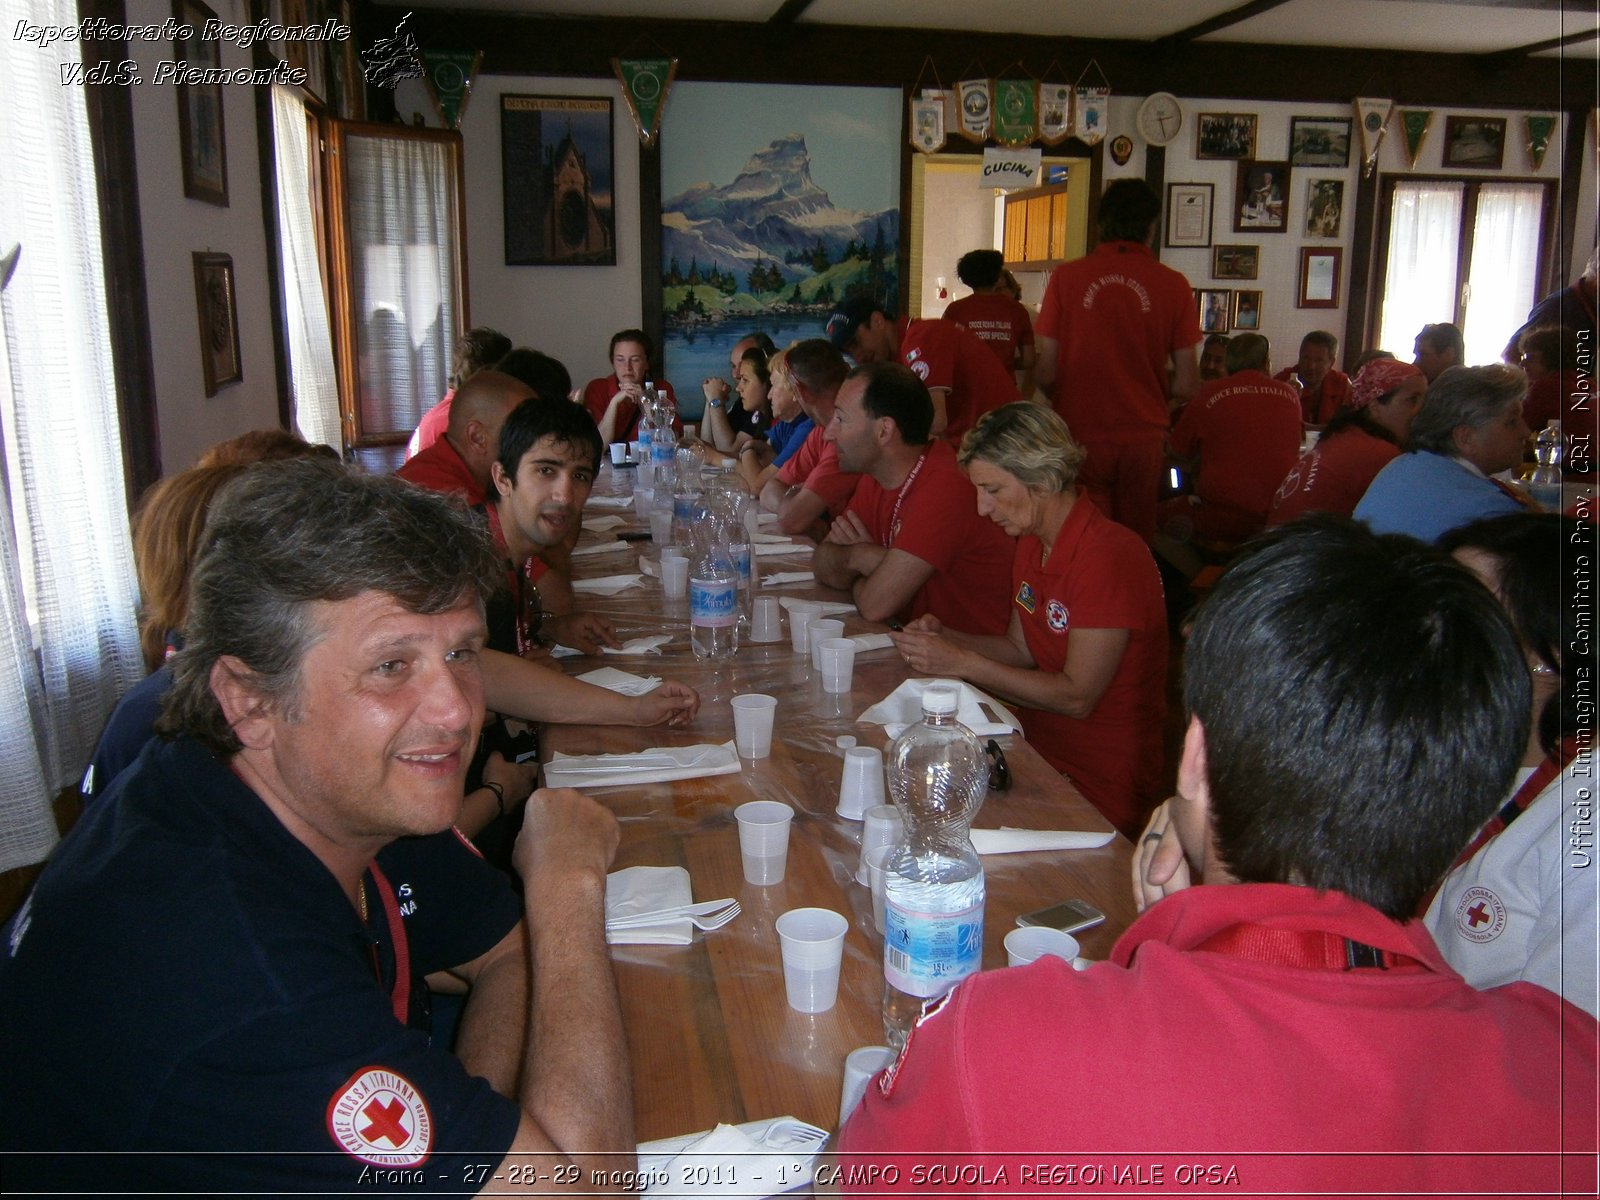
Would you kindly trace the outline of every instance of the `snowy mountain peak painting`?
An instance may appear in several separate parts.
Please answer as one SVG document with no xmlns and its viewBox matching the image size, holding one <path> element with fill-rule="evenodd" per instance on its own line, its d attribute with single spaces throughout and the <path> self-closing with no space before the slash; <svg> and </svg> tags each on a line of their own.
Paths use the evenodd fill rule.
<svg viewBox="0 0 1600 1200">
<path fill-rule="evenodd" d="M 781 346 L 797 338 L 818 336 L 828 311 L 842 297 L 861 293 L 896 309 L 898 288 L 900 92 L 890 89 L 685 83 L 674 89 L 664 120 L 662 143 L 663 209 L 662 260 L 668 373 L 680 396 L 697 394 L 703 374 L 726 372 L 726 345 L 753 329 L 764 329 Z"/>
</svg>

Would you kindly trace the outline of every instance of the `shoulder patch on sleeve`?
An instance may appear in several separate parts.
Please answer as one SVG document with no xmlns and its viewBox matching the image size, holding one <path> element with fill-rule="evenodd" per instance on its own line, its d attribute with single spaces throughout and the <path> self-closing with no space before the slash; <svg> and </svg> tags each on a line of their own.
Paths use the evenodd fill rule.
<svg viewBox="0 0 1600 1200">
<path fill-rule="evenodd" d="M 325 1120 L 331 1138 L 349 1155 L 370 1164 L 386 1167 L 414 1167 L 428 1159 L 433 1135 L 431 1115 L 423 1096 L 407 1078 L 379 1066 L 363 1067 L 335 1092 L 328 1105 Z"/>
</svg>

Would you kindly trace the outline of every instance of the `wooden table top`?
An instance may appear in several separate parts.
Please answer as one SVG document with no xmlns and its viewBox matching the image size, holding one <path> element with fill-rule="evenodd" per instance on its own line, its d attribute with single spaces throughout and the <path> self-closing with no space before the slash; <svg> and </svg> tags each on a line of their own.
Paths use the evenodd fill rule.
<svg viewBox="0 0 1600 1200">
<path fill-rule="evenodd" d="M 856 723 L 856 716 L 907 678 L 904 664 L 891 648 L 858 655 L 850 696 L 826 696 L 806 657 L 791 652 L 786 618 L 783 642 L 763 645 L 742 644 L 734 660 L 714 665 L 695 661 L 688 639 L 688 601 L 666 601 L 654 577 L 640 586 L 611 597 L 580 596 L 580 607 L 609 616 L 623 638 L 672 630 L 675 639 L 654 656 L 562 659 L 563 668 L 577 674 L 601 665 L 688 682 L 702 693 L 701 713 L 686 730 L 550 725 L 542 738 L 544 754 L 618 752 L 732 739 L 731 695 L 756 690 L 778 697 L 772 755 L 764 760 L 743 760 L 742 773 L 681 782 L 597 789 L 592 794 L 618 816 L 624 832 L 615 867 L 681 865 L 689 870 L 695 901 L 737 896 L 744 911 L 731 924 L 682 946 L 617 946 L 613 952 L 634 1074 L 637 1133 L 641 1141 L 689 1133 L 716 1125 L 789 1115 L 829 1129 L 836 1125 L 844 1057 L 856 1047 L 881 1043 L 882 939 L 873 926 L 869 889 L 855 882 L 862 824 L 835 815 L 843 759 L 834 739 L 848 733 L 861 745 L 888 748 L 882 726 Z M 1131 845 L 1119 837 L 1100 850 L 986 856 L 985 969 L 1005 967 L 1004 937 L 1019 914 L 1070 898 L 1083 898 L 1108 914 L 1105 924 L 1078 936 L 1086 957 L 1102 959 L 1135 915 L 1128 881 Z M 775 919 L 802 905 L 834 909 L 850 921 L 837 1004 L 828 1012 L 808 1016 L 786 1006 Z M 979 827 L 1108 830 L 1108 822 L 1017 735 L 1000 739 L 1015 781 L 1009 793 L 990 792 L 975 822 Z M 762 888 L 743 881 L 734 808 L 750 799 L 783 800 L 795 809 L 785 879 Z M 650 542 L 638 542 L 636 552 L 577 558 L 578 578 L 637 570 L 638 554 L 651 555 Z M 757 575 L 809 568 L 809 555 L 760 558 Z M 815 585 L 762 589 L 756 595 L 848 599 Z M 606 467 L 595 494 L 627 494 L 631 481 Z M 843 614 L 846 635 L 883 629 L 852 614 Z M 583 539 L 615 538 L 614 529 Z"/>
</svg>

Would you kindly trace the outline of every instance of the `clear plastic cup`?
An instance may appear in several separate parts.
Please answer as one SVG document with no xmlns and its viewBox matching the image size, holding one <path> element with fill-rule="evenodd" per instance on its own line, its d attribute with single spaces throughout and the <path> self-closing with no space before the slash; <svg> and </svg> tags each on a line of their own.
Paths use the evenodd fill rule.
<svg viewBox="0 0 1600 1200">
<path fill-rule="evenodd" d="M 854 659 L 857 647 L 852 640 L 841 637 L 832 637 L 822 641 L 818 648 L 823 689 L 827 694 L 849 694 L 852 684 Z"/>
<path fill-rule="evenodd" d="M 781 604 L 778 598 L 769 596 L 755 598 L 753 608 L 751 641 L 757 643 L 769 643 L 781 641 L 782 636 L 781 619 Z"/>
<path fill-rule="evenodd" d="M 811 621 L 817 618 L 818 606 L 812 602 L 796 602 L 789 607 L 789 616 L 792 648 L 795 653 L 807 653 L 809 648 L 808 626 Z"/>
<path fill-rule="evenodd" d="M 752 801 L 741 805 L 734 812 L 738 827 L 744 877 L 749 884 L 764 886 L 781 882 L 785 873 L 790 827 L 794 811 L 789 805 L 775 801 Z"/>
<path fill-rule="evenodd" d="M 899 810 L 891 804 L 881 803 L 876 806 L 869 807 L 864 811 L 860 862 L 858 866 L 857 881 L 865 885 L 868 881 L 866 859 L 869 852 L 878 846 L 898 844 L 903 835 L 903 818 Z"/>
<path fill-rule="evenodd" d="M 895 1060 L 895 1053 L 886 1046 L 865 1046 L 852 1051 L 845 1060 L 839 1117 L 839 1127 L 843 1125 L 860 1102 L 871 1079 Z"/>
<path fill-rule="evenodd" d="M 664 596 L 669 599 L 681 599 L 687 594 L 689 562 L 686 556 L 669 554 L 664 552 L 659 563 L 660 575 Z"/>
<path fill-rule="evenodd" d="M 733 697 L 731 704 L 733 711 L 736 747 L 740 757 L 755 759 L 767 757 L 770 753 L 776 705 L 776 697 L 758 693 L 745 693 Z"/>
<path fill-rule="evenodd" d="M 812 669 L 820 672 L 822 668 L 821 655 L 821 643 L 826 640 L 842 638 L 844 624 L 842 620 L 827 618 L 813 618 L 808 628 L 808 644 L 812 657 Z"/>
<path fill-rule="evenodd" d="M 1071 964 L 1078 956 L 1080 948 L 1076 939 L 1063 931 L 1041 926 L 1026 926 L 1011 930 L 1003 940 L 1011 967 L 1026 965 L 1046 956 L 1058 957 Z"/>
<path fill-rule="evenodd" d="M 855 746 L 845 751 L 837 811 L 838 815 L 850 820 L 862 820 L 867 810 L 885 804 L 886 795 L 883 753 L 876 748 Z"/>
<path fill-rule="evenodd" d="M 836 1000 L 841 967 L 844 938 L 848 928 L 848 921 L 839 913 L 824 908 L 799 908 L 784 913 L 776 920 L 776 929 L 779 936 L 787 997 L 790 1007 L 805 1013 L 819 1013 L 831 1009 Z"/>
</svg>

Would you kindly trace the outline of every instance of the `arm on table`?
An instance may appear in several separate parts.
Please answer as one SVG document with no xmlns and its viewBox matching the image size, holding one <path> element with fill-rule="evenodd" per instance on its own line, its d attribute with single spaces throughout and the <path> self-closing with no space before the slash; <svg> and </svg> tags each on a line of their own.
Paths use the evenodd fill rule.
<svg viewBox="0 0 1600 1200">
<path fill-rule="evenodd" d="M 729 391 L 725 381 L 714 377 L 704 381 L 702 386 L 707 402 L 701 420 L 701 440 L 724 453 L 732 453 L 735 448 L 735 436 L 725 408 Z"/>
<path fill-rule="evenodd" d="M 458 972 L 472 983 L 458 1043 L 462 1063 L 519 1102 L 523 1114 L 510 1153 L 547 1155 L 551 1166 L 579 1164 L 586 1178 L 591 1167 L 630 1167 L 635 1161 L 630 1072 L 617 992 L 604 933 L 604 880 L 620 838 L 616 821 L 605 809 L 574 790 L 536 792 L 513 854 L 525 887 L 525 920 L 494 949 Z M 587 1157 L 597 1152 L 613 1152 L 615 1161 Z"/>
<path fill-rule="evenodd" d="M 933 566 L 915 555 L 896 549 L 887 549 L 871 540 L 859 517 L 848 510 L 835 521 L 826 539 L 818 545 L 813 566 L 816 579 L 827 586 L 850 590 L 862 616 L 869 621 L 885 621 L 905 609 L 934 572 Z"/>
<path fill-rule="evenodd" d="M 493 751 L 486 758 L 482 772 L 484 785 L 466 794 L 455 824 L 458 829 L 469 838 L 473 837 L 504 812 L 511 812 L 524 803 L 533 790 L 538 777 L 538 763 L 508 762 L 499 751 Z"/>
<path fill-rule="evenodd" d="M 786 489 L 781 481 L 775 477 L 763 488 L 762 507 L 777 513 L 779 531 L 791 536 L 800 535 L 812 535 L 827 516 L 827 501 L 821 496 L 800 484 Z M 774 496 L 772 507 L 768 507 L 768 496 Z"/>
<path fill-rule="evenodd" d="M 648 726 L 664 723 L 678 727 L 690 723 L 698 712 L 699 695 L 684 683 L 668 680 L 643 696 L 628 697 L 567 676 L 553 667 L 500 652 L 485 650 L 481 657 L 487 707 L 497 712 L 526 720 L 568 724 L 604 724 Z"/>
</svg>

